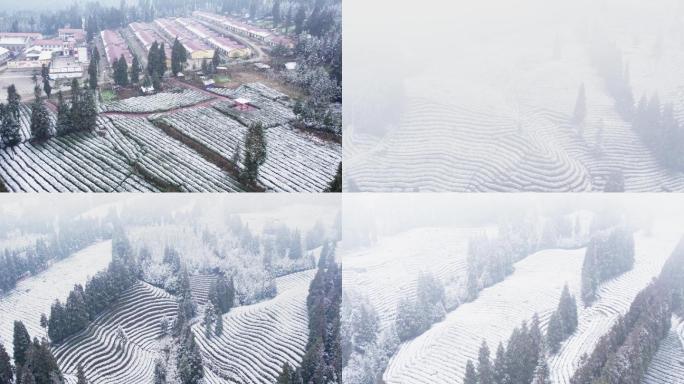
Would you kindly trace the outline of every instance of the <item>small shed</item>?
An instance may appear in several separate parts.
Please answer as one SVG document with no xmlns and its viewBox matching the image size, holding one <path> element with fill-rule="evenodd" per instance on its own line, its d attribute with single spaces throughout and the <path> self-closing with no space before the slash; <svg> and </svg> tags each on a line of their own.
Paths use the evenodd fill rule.
<svg viewBox="0 0 684 384">
<path fill-rule="evenodd" d="M 244 98 L 238 98 L 234 100 L 235 104 L 234 108 L 238 110 L 245 111 L 249 110 L 250 109 L 250 105 L 251 100 Z"/>
</svg>

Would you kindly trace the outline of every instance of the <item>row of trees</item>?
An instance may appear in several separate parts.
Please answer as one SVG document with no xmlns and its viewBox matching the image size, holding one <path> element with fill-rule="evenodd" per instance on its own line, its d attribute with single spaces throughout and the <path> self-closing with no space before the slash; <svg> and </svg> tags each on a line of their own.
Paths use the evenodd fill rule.
<svg viewBox="0 0 684 384">
<path fill-rule="evenodd" d="M 398 336 L 401 341 L 405 341 L 413 338 L 419 335 L 425 331 L 434 323 L 443 319 L 446 313 L 444 306 L 445 294 L 444 287 L 439 279 L 430 274 L 422 272 L 418 278 L 416 286 L 415 297 L 402 297 L 397 305 L 396 326 L 396 331 Z"/>
<path fill-rule="evenodd" d="M 631 269 L 634 263 L 634 240 L 632 231 L 622 226 L 618 226 L 598 232 L 588 243 L 582 268 L 582 299 L 585 305 L 591 305 L 597 293 L 599 287 L 602 282 L 619 275 Z"/>
<path fill-rule="evenodd" d="M 557 353 L 560 342 L 575 331 L 578 322 L 576 302 L 566 285 L 563 290 L 557 309 L 553 312 L 548 325 L 546 335 L 542 335 L 538 314 L 534 314 L 530 327 L 524 321 L 520 327 L 515 329 L 507 343 L 506 348 L 501 342 L 497 349 L 495 358 L 492 362 L 487 344 L 483 339 L 478 355 L 477 367 L 471 360 L 467 361 L 464 384 L 523 384 L 527 383 L 546 384 L 550 382 L 548 367 L 546 363 L 546 352 Z"/>
<path fill-rule="evenodd" d="M 464 384 L 516 384 L 535 383 L 548 383 L 548 368 L 546 364 L 544 352 L 544 343 L 538 317 L 535 313 L 530 327 L 524 321 L 520 327 L 515 328 L 505 347 L 503 343 L 499 343 L 494 360 L 490 360 L 490 351 L 484 339 L 478 354 L 477 368 L 472 361 L 468 360 L 463 380 Z"/>
<path fill-rule="evenodd" d="M 340 265 L 335 261 L 335 246 L 331 243 L 325 243 L 322 249 L 317 272 L 310 285 L 307 300 L 309 323 L 309 337 L 300 368 L 295 371 L 286 363 L 283 367 L 277 383 L 289 384 L 300 383 L 323 384 L 340 383 L 342 379 L 342 363 L 340 333 L 340 309 L 342 297 L 342 273 Z"/>
<path fill-rule="evenodd" d="M 82 89 L 77 79 L 73 79 L 71 86 L 71 101 L 70 105 L 65 100 L 60 90 L 58 96 L 58 111 L 56 131 L 57 135 L 64 135 L 75 132 L 86 132 L 94 130 L 96 126 L 98 112 L 95 91 L 87 87 Z"/>
<path fill-rule="evenodd" d="M 563 289 L 557 309 L 551 315 L 547 329 L 546 336 L 546 340 L 549 352 L 556 353 L 560 347 L 560 343 L 573 333 L 576 329 L 578 324 L 578 314 L 576 301 L 575 297 L 571 295 L 567 283 Z"/>
<path fill-rule="evenodd" d="M 0 138 L 7 146 L 13 146 L 21 142 L 22 139 L 20 129 L 20 103 L 21 97 L 17 92 L 15 85 L 13 84 L 7 88 L 7 105 L 0 103 Z"/>
<path fill-rule="evenodd" d="M 163 41 L 160 45 L 156 40 L 151 46 L 148 53 L 147 72 L 146 80 L 144 82 L 144 86 L 149 86 L 149 81 L 156 91 L 161 90 L 161 80 L 168 69 L 167 64 L 167 58 L 165 48 Z"/>
<path fill-rule="evenodd" d="M 17 383 L 18 384 L 50 384 L 63 382 L 63 377 L 56 361 L 50 350 L 49 345 L 45 339 L 39 341 L 36 337 L 32 341 L 28 332 L 22 321 L 15 321 L 13 331 L 14 366 L 13 367 L 9 355 L 3 345 L 0 343 L 0 383 L 7 384 Z M 87 384 L 79 380 L 76 384 Z"/>
<path fill-rule="evenodd" d="M 681 311 L 684 297 L 684 238 L 679 243 L 666 263 L 657 279 L 639 293 L 625 315 L 618 320 L 608 333 L 601 337 L 591 354 L 583 357 L 581 364 L 571 380 L 571 384 L 628 383 L 639 383 L 662 339 L 667 335 L 673 311 Z"/>
<path fill-rule="evenodd" d="M 233 306 L 235 301 L 235 289 L 233 279 L 228 280 L 225 276 L 219 275 L 216 280 L 211 286 L 209 292 L 209 303 L 206 307 L 203 322 L 205 329 L 205 334 L 208 339 L 211 335 L 221 336 L 223 331 L 223 314 L 228 313 Z"/>
<path fill-rule="evenodd" d="M 106 270 L 98 273 L 86 283 L 85 290 L 81 285 L 76 285 L 69 295 L 67 301 L 64 305 L 58 300 L 52 305 L 48 323 L 48 334 L 52 342 L 59 343 L 68 337 L 82 330 L 104 310 L 112 304 L 123 292 L 134 284 L 140 274 L 130 244 L 123 231 L 118 229 L 112 239 L 112 260 Z"/>
<path fill-rule="evenodd" d="M 484 288 L 501 281 L 513 272 L 513 264 L 515 261 L 510 244 L 504 242 L 497 238 L 490 238 L 485 234 L 483 234 L 469 239 L 468 246 L 467 269 L 467 293 L 466 300 L 471 300 L 475 299 L 480 291 Z"/>
<path fill-rule="evenodd" d="M 75 252 L 82 249 L 103 238 L 108 238 L 111 234 L 107 227 L 94 220 L 82 219 L 62 220 L 58 223 L 59 231 L 55 231 L 44 238 L 37 239 L 32 246 L 22 250 L 14 250 L 6 249 L 0 257 L 0 292 L 5 292 L 14 288 L 18 280 L 27 275 L 33 275 L 45 269 L 51 261 L 62 259 Z"/>
<path fill-rule="evenodd" d="M 632 125 L 635 130 L 641 137 L 643 141 L 652 151 L 661 163 L 670 168 L 680 170 L 684 170 L 684 128 L 680 126 L 675 116 L 672 103 L 661 104 L 660 100 L 657 94 L 653 94 L 650 99 L 643 95 L 638 103 L 634 113 Z"/>
</svg>

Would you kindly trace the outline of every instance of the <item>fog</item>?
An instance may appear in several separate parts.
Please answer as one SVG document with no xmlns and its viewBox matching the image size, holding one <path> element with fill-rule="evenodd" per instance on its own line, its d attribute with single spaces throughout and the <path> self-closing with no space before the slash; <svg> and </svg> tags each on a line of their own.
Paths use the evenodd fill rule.
<svg viewBox="0 0 684 384">
<path fill-rule="evenodd" d="M 343 240 L 350 239 L 354 241 L 360 233 L 371 233 L 379 238 L 416 228 L 431 227 L 476 227 L 495 226 L 503 220 L 515 221 L 527 214 L 540 215 L 565 215 L 580 211 L 584 211 L 621 217 L 622 222 L 638 227 L 649 226 L 654 220 L 672 222 L 680 221 L 684 214 L 684 197 L 676 194 L 613 194 L 609 195 L 599 194 L 441 194 L 419 193 L 389 194 L 375 193 L 345 194 L 343 201 Z"/>
<path fill-rule="evenodd" d="M 597 39 L 615 43 L 624 55 L 623 63 L 631 67 L 631 85 L 635 99 L 658 92 L 663 102 L 681 78 L 678 74 L 682 48 L 684 2 L 675 0 L 637 1 L 561 1 L 527 0 L 511 2 L 501 0 L 396 2 L 383 0 L 370 2 L 351 0 L 344 3 L 344 61 L 345 182 L 348 190 L 375 191 L 455 191 L 494 190 L 533 191 L 529 185 L 506 185 L 501 175 L 491 175 L 472 168 L 481 166 L 476 158 L 471 165 L 458 156 L 490 155 L 475 152 L 510 146 L 495 141 L 501 132 L 517 126 L 527 146 L 539 146 L 534 153 L 544 157 L 546 152 L 569 152 L 570 161 L 578 161 L 595 189 L 600 189 L 597 172 L 572 150 L 564 138 L 546 137 L 565 116 L 572 114 L 578 87 L 584 82 L 596 89 L 587 92 L 587 103 L 594 107 L 607 103 L 602 93 L 607 93 L 590 60 L 587 48 Z M 592 188 L 556 182 L 536 189 L 567 191 Z M 476 145 L 492 140 L 490 149 L 472 149 L 474 155 L 459 153 L 472 139 Z M 625 188 L 645 192 L 647 181 L 630 183 L 629 177 Z M 601 119 L 612 121 L 609 113 L 588 115 L 588 126 Z M 593 148 L 594 132 L 590 129 L 584 132 L 587 151 Z M 501 168 L 516 168 L 515 158 L 501 159 Z M 487 183 L 469 185 L 462 179 L 491 178 Z M 613 142 L 605 144 L 607 157 L 591 161 L 602 162 L 611 156 Z M 660 44 L 666 54 L 659 58 L 651 54 Z M 654 163 L 647 176 L 658 174 L 660 166 Z M 531 178 L 544 178 L 543 171 L 532 170 Z M 631 172 L 631 164 L 621 165 L 626 175 Z M 541 116 L 550 121 L 539 121 L 543 110 L 554 116 Z M 468 137 L 476 130 L 484 137 Z M 645 177 L 634 171 L 634 178 Z M 531 143 L 528 135 L 539 141 Z M 653 189 L 661 187 L 652 181 Z"/>
<path fill-rule="evenodd" d="M 50 1 L 44 0 L 25 0 L 21 1 L 9 0 L 0 0 L 0 10 L 5 11 L 53 11 L 63 9 L 71 6 L 75 3 L 80 4 L 85 4 L 90 1 L 78 0 L 54 0 Z M 120 0 L 97 0 L 102 5 L 112 6 L 120 4 Z"/>
</svg>

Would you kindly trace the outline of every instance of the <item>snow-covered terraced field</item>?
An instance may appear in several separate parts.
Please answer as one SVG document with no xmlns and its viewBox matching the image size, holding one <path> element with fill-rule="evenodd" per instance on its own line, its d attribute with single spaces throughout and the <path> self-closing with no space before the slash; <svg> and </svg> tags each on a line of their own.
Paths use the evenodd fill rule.
<svg viewBox="0 0 684 384">
<path fill-rule="evenodd" d="M 201 305 L 206 304 L 209 300 L 209 293 L 211 286 L 216 280 L 216 275 L 194 275 L 190 277 L 190 286 L 192 293 L 192 297 L 196 304 Z"/>
<path fill-rule="evenodd" d="M 662 340 L 657 352 L 651 361 L 644 377 L 641 382 L 643 384 L 679 384 L 684 383 L 684 324 L 680 318 L 673 314 L 671 328 L 666 338 Z"/>
<path fill-rule="evenodd" d="M 516 52 L 507 57 L 506 48 L 489 47 L 505 64 L 496 66 L 497 61 L 477 50 L 458 68 L 470 76 L 454 76 L 452 89 L 447 91 L 444 78 L 433 76 L 436 71 L 406 79 L 407 97 L 399 126 L 379 139 L 369 140 L 362 131 L 355 133 L 353 150 L 345 151 L 345 177 L 364 191 L 397 191 L 418 189 L 424 191 L 542 191 L 573 192 L 602 190 L 609 174 L 617 170 L 623 170 L 626 191 L 684 191 L 684 174 L 670 171 L 661 166 L 633 130 L 614 110 L 614 100 L 607 94 L 603 80 L 598 75 L 588 56 L 586 46 L 576 41 L 573 33 L 566 33 L 562 59 L 553 60 L 547 52 L 534 51 Z M 583 82 L 586 88 L 587 110 L 586 123 L 582 134 L 570 123 L 578 89 Z M 596 151 L 597 137 L 601 137 L 602 151 Z"/>
<path fill-rule="evenodd" d="M 111 133 L 108 137 L 116 148 L 118 153 L 123 153 L 128 163 L 133 162 L 135 170 L 157 180 L 156 185 L 166 185 L 184 192 L 234 192 L 241 191 L 242 187 L 236 179 L 226 172 L 203 158 L 189 147 L 170 137 L 145 119 L 135 118 L 109 117 L 110 121 L 115 129 L 109 129 Z"/>
<path fill-rule="evenodd" d="M 57 298 L 64 303 L 69 293 L 75 284 L 84 284 L 91 277 L 101 270 L 105 269 L 111 260 L 111 241 L 107 240 L 90 246 L 52 265 L 44 271 L 34 276 L 28 277 L 18 282 L 15 289 L 4 295 L 0 295 L 0 341 L 12 355 L 13 323 L 16 319 L 23 321 L 31 337 L 40 337 L 45 335 L 45 330 L 40 327 L 40 314 L 44 313 L 49 316 L 51 306 Z"/>
<path fill-rule="evenodd" d="M 601 285 L 596 301 L 590 307 L 584 308 L 578 305 L 578 328 L 562 345 L 558 353 L 550 358 L 548 362 L 552 382 L 559 384 L 568 384 L 572 376 L 578 367 L 583 354 L 590 355 L 600 337 L 608 332 L 620 315 L 625 315 L 636 295 L 644 288 L 659 274 L 664 264 L 684 232 L 682 228 L 660 228 L 660 232 L 656 232 L 653 236 L 646 236 L 639 234 L 635 236 L 635 264 L 633 269 Z"/>
<path fill-rule="evenodd" d="M 158 355 L 158 339 L 161 335 L 160 322 L 165 316 L 171 324 L 176 315 L 177 303 L 174 297 L 162 290 L 140 281 L 122 294 L 118 301 L 108 310 L 103 313 L 83 331 L 69 338 L 52 350 L 62 371 L 67 377 L 68 383 L 74 383 L 78 364 L 82 366 L 88 380 L 94 383 L 136 383 L 153 382 L 154 361 Z M 121 330 L 123 334 L 123 339 L 119 334 Z"/>
<path fill-rule="evenodd" d="M 14 147 L 0 150 L 0 179 L 9 191 L 87 192 L 107 192 L 176 190 L 210 192 L 243 190 L 240 184 L 229 174 L 203 158 L 188 147 L 167 135 L 143 118 L 115 117 L 102 116 L 98 121 L 98 133 L 78 133 L 52 138 L 43 143 L 37 144 L 26 142 Z"/>
<path fill-rule="evenodd" d="M 468 241 L 471 236 L 484 233 L 488 229 L 456 228 L 419 228 L 381 239 L 378 244 L 363 250 L 342 253 L 343 267 L 343 289 L 358 290 L 366 294 L 379 315 L 381 329 L 394 322 L 398 301 L 403 297 L 413 297 L 419 272 L 429 272 L 440 278 L 446 286 L 450 281 L 461 287 L 465 287 L 467 250 Z"/>
<path fill-rule="evenodd" d="M 310 282 L 315 274 L 315 269 L 277 278 L 278 295 L 274 298 L 254 305 L 236 307 L 223 316 L 224 331 L 221 337 L 212 336 L 209 340 L 205 336 L 203 326 L 199 323 L 192 327 L 202 353 L 205 370 L 205 378 L 208 383 L 236 383 L 245 384 L 250 383 L 269 384 L 275 382 L 283 364 L 287 362 L 294 366 L 299 366 L 308 340 L 308 319 L 306 301 Z"/>
<path fill-rule="evenodd" d="M 580 297 L 581 271 L 585 249 L 572 250 L 545 250 L 536 253 L 515 264 L 515 272 L 503 281 L 482 291 L 476 300 L 462 305 L 447 315 L 446 319 L 415 339 L 401 345 L 399 350 L 392 358 L 383 376 L 386 383 L 453 383 L 455 378 L 463 378 L 467 359 L 476 360 L 479 347 L 484 338 L 491 349 L 495 349 L 499 342 L 506 342 L 514 328 L 524 321 L 530 321 L 534 313 L 538 313 L 544 329 L 552 311 L 556 308 L 563 285 L 567 283 L 573 296 Z M 636 252 L 636 261 L 633 269 L 603 284 L 600 289 L 599 299 L 589 308 L 579 308 L 579 329 L 562 345 L 559 353 L 549 360 L 553 383 L 566 383 L 576 367 L 582 354 L 590 352 L 598 339 L 610 328 L 619 315 L 627 311 L 633 299 L 659 272 L 681 235 L 682 228 L 669 224 L 656 227 L 650 237 L 639 233 L 635 236 Z"/>
<path fill-rule="evenodd" d="M 30 129 L 31 113 L 31 109 L 30 105 L 20 104 L 20 114 L 19 118 L 21 141 L 23 142 L 29 140 L 31 137 Z M 51 122 L 51 134 L 55 134 L 56 115 L 48 108 L 49 117 Z M 6 144 L 4 136 L 0 142 L 0 148 L 4 148 Z"/>
<path fill-rule="evenodd" d="M 102 112 L 139 113 L 148 113 L 163 112 L 178 108 L 191 106 L 211 99 L 211 97 L 205 93 L 191 89 L 183 89 L 182 91 L 176 92 L 162 92 L 149 96 L 132 97 L 127 99 L 100 104 L 100 108 Z"/>
<path fill-rule="evenodd" d="M 308 192 L 321 191 L 325 189 L 334 176 L 342 156 L 341 144 L 324 141 L 316 137 L 299 131 L 289 126 L 278 126 L 266 129 L 267 145 L 267 160 L 260 168 L 258 182 L 270 190 L 291 192 L 295 191 Z M 149 117 L 159 124 L 166 124 L 217 153 L 226 159 L 231 160 L 237 148 L 242 148 L 247 128 L 237 121 L 211 108 L 201 107 L 165 114 Z"/>
<path fill-rule="evenodd" d="M 523 320 L 530 320 L 536 311 L 539 315 L 543 325 L 556 307 L 565 283 L 576 296 L 580 288 L 581 268 L 584 256 L 584 248 L 576 250 L 544 250 L 529 256 L 515 264 L 515 272 L 503 281 L 480 292 L 479 296 L 475 301 L 463 304 L 446 316 L 445 320 L 434 325 L 426 332 L 414 339 L 401 345 L 398 351 L 391 359 L 383 376 L 385 383 L 458 383 L 464 375 L 467 359 L 477 359 L 477 353 L 483 339 L 487 341 L 490 349 L 495 350 L 498 344 L 507 340 L 514 328 L 520 325 Z"/>
</svg>

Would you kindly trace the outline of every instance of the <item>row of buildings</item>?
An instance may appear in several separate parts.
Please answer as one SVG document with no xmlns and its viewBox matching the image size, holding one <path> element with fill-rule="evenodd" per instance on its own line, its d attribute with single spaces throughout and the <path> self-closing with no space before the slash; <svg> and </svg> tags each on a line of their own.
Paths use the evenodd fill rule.
<svg viewBox="0 0 684 384">
<path fill-rule="evenodd" d="M 248 37 L 255 40 L 261 41 L 271 46 L 282 45 L 290 48 L 294 48 L 294 42 L 289 37 L 276 34 L 272 31 L 249 24 L 230 17 L 201 11 L 194 11 L 193 16 L 198 19 L 225 29 L 240 35 Z"/>
<path fill-rule="evenodd" d="M 57 36 L 52 38 L 46 38 L 40 33 L 25 32 L 15 33 L 6 32 L 0 33 L 0 65 L 7 64 L 8 68 L 34 70 L 45 65 L 50 66 L 51 79 L 72 78 L 82 76 L 84 64 L 88 62 L 88 53 L 85 42 L 86 34 L 83 29 L 63 28 L 58 30 Z"/>
</svg>

